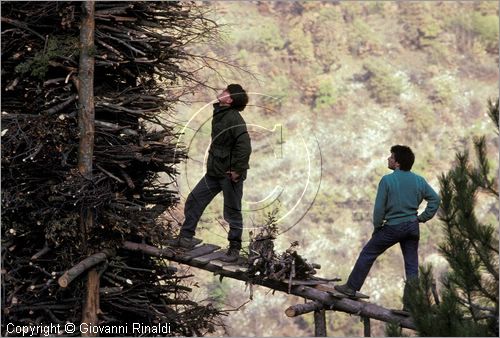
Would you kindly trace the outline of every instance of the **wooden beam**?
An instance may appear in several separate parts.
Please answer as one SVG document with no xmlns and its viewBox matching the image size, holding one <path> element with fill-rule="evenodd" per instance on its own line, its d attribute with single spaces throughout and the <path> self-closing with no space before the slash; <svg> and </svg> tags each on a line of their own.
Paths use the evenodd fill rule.
<svg viewBox="0 0 500 338">
<path fill-rule="evenodd" d="M 91 324 L 97 326 L 98 324 L 98 319 L 97 315 L 100 310 L 100 291 L 99 293 L 100 285 L 100 278 L 98 273 L 96 269 L 91 269 L 87 275 L 87 284 L 85 302 L 83 308 L 82 319 L 82 323 Z M 96 333 L 92 332 L 82 332 L 82 336 L 96 336 Z"/>
<path fill-rule="evenodd" d="M 323 304 L 316 302 L 308 302 L 308 303 L 292 305 L 285 310 L 285 314 L 289 317 L 293 317 L 311 312 L 323 309 L 324 308 Z"/>
<path fill-rule="evenodd" d="M 58 279 L 58 283 L 61 287 L 65 288 L 77 277 L 84 272 L 89 269 L 110 257 L 114 255 L 114 251 L 112 250 L 106 249 L 98 253 L 92 255 L 86 258 L 68 270 Z"/>
<path fill-rule="evenodd" d="M 78 122 L 80 134 L 78 158 L 78 169 L 83 176 L 90 179 L 92 172 L 92 161 L 94 145 L 94 127 L 95 113 L 94 90 L 94 34 L 95 28 L 94 13 L 95 1 L 85 1 L 82 5 L 82 19 L 80 31 L 80 48 L 79 71 L 78 76 L 80 85 L 78 92 L 78 101 L 79 107 Z"/>
<path fill-rule="evenodd" d="M 94 137 L 95 128 L 94 124 L 95 116 L 94 87 L 94 58 L 95 48 L 94 44 L 95 28 L 95 20 L 94 16 L 95 8 L 95 4 L 93 0 L 88 0 L 82 3 L 82 16 L 80 30 L 80 51 L 78 81 L 78 101 L 79 105 L 78 124 L 80 134 L 78 156 L 78 168 L 83 177 L 92 180 Z M 97 314 L 99 310 L 99 275 L 95 269 L 91 269 L 88 273 L 86 295 L 84 302 L 82 313 L 82 323 L 97 325 L 98 321 Z M 89 254 L 86 244 L 88 239 L 88 234 L 93 227 L 94 219 L 94 214 L 92 208 L 83 208 L 80 217 L 80 221 L 83 251 Z M 70 283 L 72 279 L 59 279 L 60 285 L 66 285 Z M 82 333 L 82 336 L 95 336 L 95 333 Z M 74 278 L 79 274 L 75 274 Z"/>
<path fill-rule="evenodd" d="M 363 321 L 364 333 L 364 337 L 370 337 L 371 335 L 371 327 L 370 318 L 365 316 L 362 316 L 361 319 Z"/>
<path fill-rule="evenodd" d="M 352 314 L 364 316 L 386 322 L 393 322 L 397 323 L 403 327 L 415 330 L 416 328 L 414 323 L 411 317 L 402 318 L 401 316 L 396 315 L 390 310 L 378 305 L 359 300 L 355 300 L 348 298 L 337 298 L 327 293 L 310 287 L 302 286 L 298 286 L 292 289 L 292 293 L 308 299 L 315 300 L 325 304 L 325 308 L 333 310 L 340 311 Z"/>
<path fill-rule="evenodd" d="M 327 292 L 321 291 L 309 286 L 299 285 L 297 286 L 292 286 L 290 293 L 305 298 L 322 303 L 326 309 L 344 312 L 360 316 L 360 315 L 386 322 L 393 322 L 397 323 L 402 327 L 416 330 L 415 325 L 411 317 L 405 317 L 399 316 L 391 312 L 392 311 L 378 305 L 359 300 L 355 300 L 347 298 L 337 298 Z M 240 271 L 229 271 L 208 262 L 200 262 L 195 259 L 188 262 L 183 261 L 182 257 L 175 257 L 175 255 L 168 257 L 163 255 L 160 257 L 165 257 L 177 262 L 182 263 L 208 271 L 213 272 L 222 276 L 248 282 L 248 278 L 247 274 Z M 288 284 L 280 281 L 266 279 L 255 284 L 264 286 L 279 291 L 288 293 Z M 157 256 L 165 251 L 148 245 L 142 244 L 141 246 L 144 253 L 150 252 Z M 137 248 L 140 244 L 131 242 L 125 242 L 123 247 L 127 249 L 132 248 Z"/>
<path fill-rule="evenodd" d="M 325 337 L 327 336 L 326 329 L 326 319 L 325 312 L 324 308 L 319 310 L 315 310 L 314 312 L 315 336 L 318 337 Z"/>
<path fill-rule="evenodd" d="M 221 248 L 219 246 L 211 244 L 203 244 L 199 246 L 192 249 L 192 250 L 188 251 L 183 255 L 183 259 L 188 260 L 188 261 L 194 258 L 206 255 L 211 253 Z"/>
<path fill-rule="evenodd" d="M 168 248 L 162 249 L 142 243 L 138 243 L 127 241 L 123 242 L 123 248 L 132 251 L 138 251 L 151 256 L 163 258 L 171 258 L 175 257 L 175 253 L 172 249 Z"/>
</svg>

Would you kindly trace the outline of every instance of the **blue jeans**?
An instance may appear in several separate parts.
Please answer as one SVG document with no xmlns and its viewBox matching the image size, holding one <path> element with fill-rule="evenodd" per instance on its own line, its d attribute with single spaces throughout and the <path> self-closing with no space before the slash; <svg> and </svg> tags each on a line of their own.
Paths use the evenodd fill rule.
<svg viewBox="0 0 500 338">
<path fill-rule="evenodd" d="M 228 235 L 228 239 L 231 246 L 241 249 L 241 244 L 243 229 L 243 224 L 241 208 L 241 203 L 243 192 L 243 178 L 237 182 L 233 182 L 227 177 L 219 178 L 205 175 L 198 183 L 188 196 L 184 207 L 185 220 L 180 231 L 180 235 L 184 237 L 192 238 L 195 234 L 198 222 L 201 217 L 204 210 L 217 194 L 223 191 L 224 203 L 224 207 L 223 211 L 224 219 L 229 223 L 230 229 Z"/>
<path fill-rule="evenodd" d="M 419 231 L 419 222 L 416 220 L 402 223 L 395 225 L 384 225 L 381 229 L 374 232 L 371 238 L 362 250 L 352 271 L 348 279 L 347 284 L 350 288 L 359 292 L 374 262 L 382 253 L 395 244 L 399 242 L 404 257 L 405 271 L 407 281 L 418 277 L 418 253 Z"/>
</svg>

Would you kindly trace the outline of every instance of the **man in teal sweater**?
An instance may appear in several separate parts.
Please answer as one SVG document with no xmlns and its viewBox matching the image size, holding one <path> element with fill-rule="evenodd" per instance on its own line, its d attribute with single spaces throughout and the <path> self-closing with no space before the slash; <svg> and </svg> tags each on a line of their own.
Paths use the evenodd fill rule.
<svg viewBox="0 0 500 338">
<path fill-rule="evenodd" d="M 424 178 L 411 172 L 415 157 L 411 149 L 406 146 L 396 145 L 391 148 L 391 154 L 388 160 L 388 167 L 393 173 L 383 176 L 379 184 L 374 208 L 373 219 L 374 231 L 372 237 L 362 250 L 346 284 L 334 287 L 339 291 L 354 297 L 356 291 L 360 290 L 374 262 L 381 253 L 399 242 L 403 254 L 407 281 L 418 278 L 418 258 L 419 224 L 428 221 L 436 214 L 441 199 Z M 418 207 L 424 199 L 428 202 L 424 211 L 418 215 Z M 405 287 L 405 294 L 403 298 L 404 308 L 407 308 L 407 287 Z"/>
</svg>

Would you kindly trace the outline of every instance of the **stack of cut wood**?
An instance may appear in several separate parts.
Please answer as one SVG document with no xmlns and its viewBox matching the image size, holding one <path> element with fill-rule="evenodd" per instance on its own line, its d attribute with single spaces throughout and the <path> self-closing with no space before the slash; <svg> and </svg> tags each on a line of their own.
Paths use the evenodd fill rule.
<svg viewBox="0 0 500 338">
<path fill-rule="evenodd" d="M 159 260 L 119 250 L 123 241 L 141 239 L 160 245 L 165 239 L 166 225 L 157 217 L 178 201 L 172 185 L 176 172 L 175 165 L 187 155 L 176 143 L 177 135 L 167 120 L 171 107 L 196 86 L 196 74 L 182 66 L 196 58 L 185 50 L 187 44 L 209 38 L 217 33 L 217 25 L 207 17 L 203 9 L 194 4 L 173 2 L 95 2 L 95 136 L 92 179 L 82 177 L 77 167 L 80 132 L 78 128 L 79 39 L 82 10 L 80 2 L 2 2 L 2 59 L 2 291 L 3 323 L 50 323 L 79 322 L 84 284 L 80 277 L 63 290 L 56 281 L 66 271 L 86 257 L 86 252 L 112 251 L 96 267 L 101 277 L 101 323 L 140 322 L 146 323 L 175 321 L 178 325 L 176 334 L 197 335 L 214 330 L 219 314 L 214 308 L 200 305 L 188 300 L 189 289 Z M 95 226 L 82 237 L 79 214 L 82 209 L 93 210 Z M 160 173 L 168 176 L 160 181 Z"/>
</svg>

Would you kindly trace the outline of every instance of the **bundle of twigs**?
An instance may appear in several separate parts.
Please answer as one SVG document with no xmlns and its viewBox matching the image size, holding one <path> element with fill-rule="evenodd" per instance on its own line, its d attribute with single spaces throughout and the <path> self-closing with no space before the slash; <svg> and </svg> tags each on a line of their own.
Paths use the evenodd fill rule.
<svg viewBox="0 0 500 338">
<path fill-rule="evenodd" d="M 251 232 L 248 259 L 248 274 L 250 281 L 254 282 L 269 279 L 279 281 L 285 281 L 289 283 L 289 289 L 293 279 L 306 280 L 316 273 L 315 269 L 319 266 L 309 262 L 297 253 L 298 242 L 292 242 L 289 248 L 285 251 L 279 254 L 274 251 L 274 241 L 278 234 L 278 229 L 276 223 L 276 216 L 277 210 L 269 213 L 266 224 L 259 229 L 259 232 L 254 238 Z"/>
<path fill-rule="evenodd" d="M 123 312 L 148 322 L 174 318 L 179 325 L 177 334 L 201 334 L 212 329 L 219 312 L 209 307 L 201 307 L 185 298 L 189 289 L 183 289 L 181 280 L 166 271 L 163 262 L 145 257 L 137 258 L 118 249 L 125 239 L 143 239 L 158 244 L 164 241 L 166 228 L 157 217 L 178 201 L 175 192 L 170 186 L 177 172 L 175 165 L 185 158 L 185 152 L 175 144 L 178 137 L 165 117 L 185 92 L 197 85 L 196 74 L 180 65 L 193 59 L 184 47 L 190 43 L 207 39 L 215 34 L 217 25 L 207 18 L 202 8 L 190 3 L 166 2 L 95 2 L 95 133 L 92 178 L 82 177 L 77 167 L 79 142 L 78 111 L 79 26 L 82 10 L 80 2 L 3 2 L 2 7 L 2 242 L 2 292 L 3 322 L 26 323 L 80 321 L 83 284 L 79 278 L 66 289 L 60 289 L 56 279 L 86 257 L 86 253 L 108 249 L 114 252 L 96 266 L 100 273 L 103 291 L 101 298 L 102 322 L 124 321 Z M 95 225 L 81 241 L 80 213 L 83 208 L 93 210 Z"/>
</svg>

